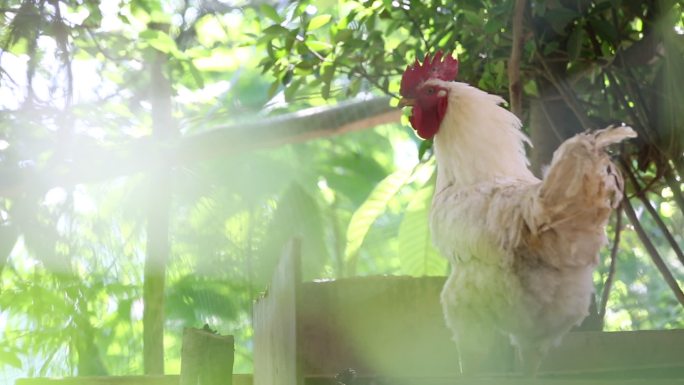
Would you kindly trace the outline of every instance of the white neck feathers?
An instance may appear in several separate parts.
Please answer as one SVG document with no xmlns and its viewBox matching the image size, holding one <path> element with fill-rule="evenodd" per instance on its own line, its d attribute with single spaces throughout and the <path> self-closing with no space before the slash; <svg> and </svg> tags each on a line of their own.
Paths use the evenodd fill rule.
<svg viewBox="0 0 684 385">
<path fill-rule="evenodd" d="M 501 178 L 513 178 L 533 181 L 537 180 L 529 170 L 524 147 L 525 142 L 529 143 L 529 139 L 520 131 L 521 121 L 513 114 L 498 105 L 505 101 L 498 96 L 492 95 L 463 83 L 432 80 L 430 82 L 449 90 L 449 100 L 446 114 L 434 139 L 434 148 L 438 166 L 437 191 L 451 184 L 465 186 Z"/>
</svg>

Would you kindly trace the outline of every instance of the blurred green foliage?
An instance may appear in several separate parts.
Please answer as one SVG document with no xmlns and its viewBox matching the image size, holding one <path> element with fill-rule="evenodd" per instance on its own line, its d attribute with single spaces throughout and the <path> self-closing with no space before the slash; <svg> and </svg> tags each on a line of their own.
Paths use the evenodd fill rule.
<svg viewBox="0 0 684 385">
<path fill-rule="evenodd" d="M 72 168 L 76 152 L 126 144 L 151 134 L 150 58 L 160 51 L 168 57 L 166 70 L 173 87 L 174 112 L 183 136 L 200 133 L 212 128 L 361 96 L 398 93 L 399 73 L 414 59 L 438 48 L 456 53 L 461 61 L 460 79 L 507 97 L 506 61 L 511 51 L 510 22 L 513 1 L 336 1 L 304 1 L 130 0 L 111 2 L 71 0 L 0 0 L 0 108 L 0 374 L 0 378 L 89 374 L 133 374 L 142 372 L 142 268 L 145 256 L 145 229 L 150 173 L 141 170 L 103 180 L 87 175 L 88 184 L 62 178 L 60 172 Z M 181 328 L 208 325 L 222 333 L 236 335 L 236 372 L 251 372 L 251 305 L 265 287 L 284 243 L 292 236 L 303 237 L 304 279 L 380 274 L 443 275 L 448 267 L 432 247 L 427 226 L 434 163 L 406 124 L 381 126 L 371 130 L 177 166 L 172 169 L 171 250 L 166 293 L 166 372 L 178 373 Z M 542 38 L 527 40 L 523 66 L 526 97 L 538 97 L 536 53 L 564 59 L 564 71 L 577 74 L 598 92 L 580 102 L 587 110 L 608 120 L 624 118 L 626 109 L 614 116 L 607 103 L 612 96 L 599 91 L 608 80 L 606 73 L 588 71 L 647 34 L 647 9 L 628 1 L 586 1 L 582 10 L 561 1 L 529 3 Z M 629 226 L 622 232 L 616 280 L 607 306 L 606 329 L 618 330 L 683 327 L 684 314 Z M 654 183 L 648 197 L 672 230 L 684 228 L 683 207 L 677 203 L 681 177 L 674 184 Z M 681 283 L 684 269 L 647 215 L 637 207 L 650 235 Z M 674 2 L 670 26 L 677 31 L 671 44 L 680 48 L 683 26 L 682 3 Z M 659 76 L 657 69 L 677 65 L 674 59 L 635 69 L 649 82 Z M 595 278 L 600 292 L 609 264 L 607 249 Z M 641 175 L 656 178 L 660 159 L 642 166 Z M 58 170 L 48 181 L 31 178 L 46 169 Z M 677 115 L 667 115 L 670 133 L 679 130 Z M 626 100 L 635 111 L 642 107 L 640 100 Z M 672 233 L 682 245 L 682 231 Z M 641 146 L 641 153 L 655 147 Z"/>
</svg>

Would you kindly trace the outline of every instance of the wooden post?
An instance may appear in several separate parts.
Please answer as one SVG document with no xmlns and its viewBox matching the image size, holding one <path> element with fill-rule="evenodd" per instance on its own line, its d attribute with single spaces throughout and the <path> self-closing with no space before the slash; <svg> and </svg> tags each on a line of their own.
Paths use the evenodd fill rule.
<svg viewBox="0 0 684 385">
<path fill-rule="evenodd" d="M 299 239 L 293 239 L 288 245 L 285 252 L 277 266 L 269 287 L 263 297 L 258 300 L 254 307 L 254 385 L 301 385 L 303 381 L 300 365 L 300 359 L 298 349 L 298 330 L 297 315 L 301 286 L 300 260 L 301 248 L 301 243 Z"/>
<path fill-rule="evenodd" d="M 232 385 L 234 356 L 234 337 L 230 335 L 226 336 L 219 335 L 204 329 L 185 328 L 183 336 L 181 362 L 180 385 Z"/>
</svg>

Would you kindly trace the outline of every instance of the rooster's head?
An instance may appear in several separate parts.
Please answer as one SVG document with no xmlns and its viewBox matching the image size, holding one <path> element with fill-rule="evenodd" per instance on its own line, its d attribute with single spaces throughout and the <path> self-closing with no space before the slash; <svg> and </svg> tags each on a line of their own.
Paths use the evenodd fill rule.
<svg viewBox="0 0 684 385">
<path fill-rule="evenodd" d="M 449 55 L 443 57 L 443 53 L 439 50 L 432 59 L 427 54 L 421 64 L 417 59 L 414 64 L 407 67 L 402 76 L 400 92 L 402 99 L 400 104 L 404 106 L 412 106 L 412 112 L 409 119 L 412 126 L 420 137 L 424 139 L 431 139 L 437 132 L 448 108 L 448 90 L 432 80 L 450 81 L 454 80 L 458 72 L 458 61 Z"/>
</svg>

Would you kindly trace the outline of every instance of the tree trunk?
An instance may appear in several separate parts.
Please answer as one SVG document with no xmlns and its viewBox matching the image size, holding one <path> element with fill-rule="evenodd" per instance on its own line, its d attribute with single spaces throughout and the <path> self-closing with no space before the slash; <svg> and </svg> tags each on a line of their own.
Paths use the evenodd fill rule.
<svg viewBox="0 0 684 385">
<path fill-rule="evenodd" d="M 530 137 L 534 146 L 531 155 L 531 164 L 533 172 L 538 176 L 542 175 L 542 169 L 550 163 L 553 153 L 562 142 L 584 129 L 579 121 L 555 87 L 542 79 L 537 81 L 540 91 L 540 97 L 531 101 L 530 118 Z"/>
<path fill-rule="evenodd" d="M 143 351 L 144 373 L 148 375 L 164 375 L 164 351 L 163 344 L 164 322 L 164 299 L 165 277 L 169 251 L 169 212 L 171 204 L 171 171 L 169 161 L 160 155 L 159 162 L 149 174 L 147 236 L 143 294 L 144 307 L 143 320 Z M 166 56 L 158 51 L 150 62 L 151 78 L 151 95 L 153 134 L 155 140 L 164 143 L 178 135 L 178 130 L 172 116 L 171 96 L 171 84 L 165 75 Z"/>
</svg>

